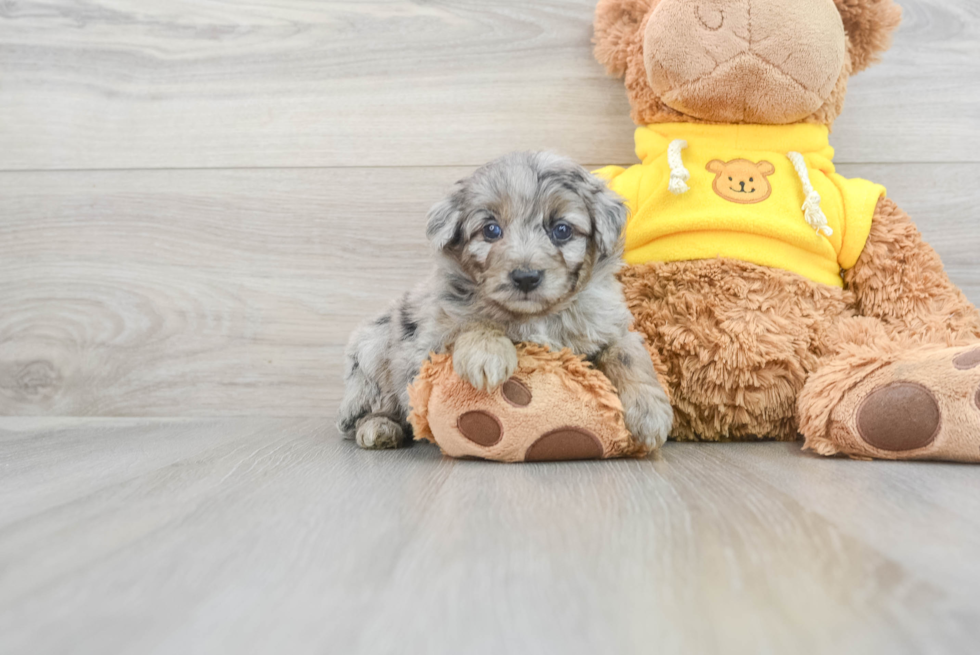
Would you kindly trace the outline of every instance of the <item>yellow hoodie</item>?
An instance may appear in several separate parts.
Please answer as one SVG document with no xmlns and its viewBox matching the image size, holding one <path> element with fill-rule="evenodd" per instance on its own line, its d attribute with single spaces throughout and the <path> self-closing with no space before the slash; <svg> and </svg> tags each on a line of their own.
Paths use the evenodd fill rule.
<svg viewBox="0 0 980 655">
<path fill-rule="evenodd" d="M 595 172 L 625 199 L 632 213 L 626 228 L 626 260 L 629 264 L 721 258 L 730 258 L 791 271 L 819 283 L 843 287 L 841 271 L 853 267 L 864 248 L 878 201 L 885 195 L 885 187 L 860 179 L 846 179 L 835 172 L 828 127 L 808 124 L 782 126 L 661 124 L 636 129 L 636 153 L 643 163 L 629 168 L 608 167 Z"/>
</svg>

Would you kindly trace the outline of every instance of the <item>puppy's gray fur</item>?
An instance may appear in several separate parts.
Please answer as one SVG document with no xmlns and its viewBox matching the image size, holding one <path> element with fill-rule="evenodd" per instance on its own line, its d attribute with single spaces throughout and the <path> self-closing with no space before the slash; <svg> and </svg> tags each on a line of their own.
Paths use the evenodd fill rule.
<svg viewBox="0 0 980 655">
<path fill-rule="evenodd" d="M 640 336 L 628 330 L 632 320 L 615 274 L 621 264 L 623 230 L 628 212 L 621 201 L 603 182 L 569 160 L 547 153 L 515 153 L 491 162 L 457 184 L 453 194 L 433 207 L 428 216 L 427 235 L 437 254 L 437 267 L 429 279 L 395 303 L 385 314 L 354 332 L 346 352 L 346 390 L 337 427 L 364 448 L 392 448 L 401 445 L 409 433 L 407 388 L 430 352 L 441 352 L 452 344 L 454 370 L 477 388 L 494 389 L 508 379 L 518 366 L 514 342 L 527 341 L 558 349 L 566 347 L 589 358 L 614 383 L 624 404 L 627 428 L 652 449 L 661 446 L 671 429 L 673 414 Z M 542 272 L 541 285 L 530 291 L 521 291 L 510 276 L 517 269 Z M 554 228 L 561 221 L 571 227 L 571 238 L 560 240 Z M 490 222 L 499 225 L 503 236 L 490 239 L 483 231 Z"/>
</svg>

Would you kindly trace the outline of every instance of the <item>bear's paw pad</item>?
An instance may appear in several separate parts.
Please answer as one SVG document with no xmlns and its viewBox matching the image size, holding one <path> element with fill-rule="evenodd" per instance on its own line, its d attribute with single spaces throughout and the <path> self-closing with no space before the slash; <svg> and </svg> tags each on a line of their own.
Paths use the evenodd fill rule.
<svg viewBox="0 0 980 655">
<path fill-rule="evenodd" d="M 935 441 L 941 426 L 941 411 L 935 396 L 922 385 L 908 382 L 895 382 L 876 389 L 868 396 L 858 409 L 857 426 L 859 434 L 868 444 L 886 451 L 897 452 L 923 448 Z"/>
<path fill-rule="evenodd" d="M 953 363 L 956 369 L 961 370 L 970 370 L 980 365 L 980 348 L 976 348 L 961 354 L 954 358 Z"/>
<path fill-rule="evenodd" d="M 484 447 L 489 447 L 499 443 L 503 435 L 503 429 L 499 419 L 486 411 L 477 410 L 464 413 L 457 419 L 457 426 L 461 434 L 472 442 Z"/>
<path fill-rule="evenodd" d="M 531 390 L 519 380 L 515 378 L 511 378 L 502 385 L 501 391 L 505 400 L 516 407 L 526 407 L 531 403 L 532 399 Z"/>
<path fill-rule="evenodd" d="M 603 455 L 603 446 L 597 437 L 587 430 L 580 428 L 567 427 L 554 430 L 538 438 L 526 451 L 524 461 L 531 462 L 577 460 L 600 459 Z"/>
</svg>

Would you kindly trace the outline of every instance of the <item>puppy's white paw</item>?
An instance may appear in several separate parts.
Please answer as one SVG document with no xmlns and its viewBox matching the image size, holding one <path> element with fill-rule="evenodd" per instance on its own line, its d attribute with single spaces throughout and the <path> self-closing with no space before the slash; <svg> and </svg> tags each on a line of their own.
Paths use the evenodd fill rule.
<svg viewBox="0 0 980 655">
<path fill-rule="evenodd" d="M 363 421 L 356 431 L 356 441 L 359 446 L 366 449 L 392 449 L 400 447 L 405 439 L 405 433 L 402 427 L 396 422 L 386 416 L 372 416 Z"/>
<path fill-rule="evenodd" d="M 455 373 L 478 389 L 491 391 L 497 388 L 513 375 L 517 368 L 518 362 L 517 352 L 513 343 L 503 335 L 493 335 L 482 332 L 463 333 L 453 348 L 453 364 Z"/>
<path fill-rule="evenodd" d="M 627 429 L 632 433 L 634 437 L 652 450 L 660 448 L 665 442 L 669 435 L 672 428 L 674 416 L 673 411 L 663 391 L 658 387 L 651 387 L 647 386 L 637 389 L 638 393 L 630 394 L 629 398 L 622 398 L 625 412 L 625 421 Z"/>
</svg>

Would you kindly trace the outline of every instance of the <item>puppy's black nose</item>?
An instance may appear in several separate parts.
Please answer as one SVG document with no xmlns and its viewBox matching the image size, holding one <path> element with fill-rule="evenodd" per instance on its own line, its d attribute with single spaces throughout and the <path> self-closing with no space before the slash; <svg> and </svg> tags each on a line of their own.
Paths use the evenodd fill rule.
<svg viewBox="0 0 980 655">
<path fill-rule="evenodd" d="M 510 277 L 515 287 L 523 292 L 528 292 L 538 287 L 543 279 L 544 271 L 538 270 L 516 269 L 511 272 Z"/>
</svg>

